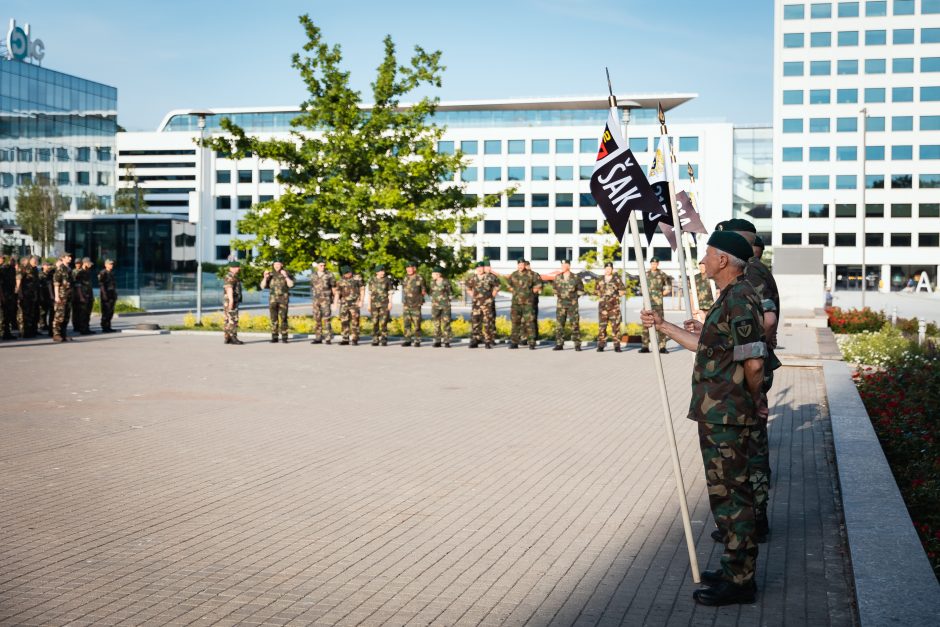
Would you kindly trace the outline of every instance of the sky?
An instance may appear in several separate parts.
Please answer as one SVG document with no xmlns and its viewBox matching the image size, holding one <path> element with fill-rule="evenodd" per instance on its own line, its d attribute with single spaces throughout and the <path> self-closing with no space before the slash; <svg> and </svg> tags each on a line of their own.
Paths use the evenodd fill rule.
<svg viewBox="0 0 940 627">
<path fill-rule="evenodd" d="M 382 55 L 382 39 L 391 34 L 401 63 L 408 61 L 415 46 L 442 51 L 443 87 L 418 93 L 450 100 L 606 95 L 605 66 L 609 67 L 616 94 L 659 92 L 694 93 L 699 97 L 673 112 L 671 120 L 720 120 L 741 124 L 772 122 L 772 0 L 479 0 L 457 3 L 440 0 L 303 0 L 145 0 L 4 0 L 0 6 L 0 29 L 5 39 L 10 18 L 31 24 L 32 36 L 43 40 L 46 51 L 43 66 L 118 87 L 119 123 L 128 130 L 154 130 L 171 109 L 248 106 L 297 105 L 304 100 L 305 90 L 289 59 L 302 49 L 304 37 L 296 16 L 307 13 L 320 28 L 327 43 L 340 45 L 352 86 L 362 92 L 363 102 L 371 102 L 370 85 Z"/>
</svg>

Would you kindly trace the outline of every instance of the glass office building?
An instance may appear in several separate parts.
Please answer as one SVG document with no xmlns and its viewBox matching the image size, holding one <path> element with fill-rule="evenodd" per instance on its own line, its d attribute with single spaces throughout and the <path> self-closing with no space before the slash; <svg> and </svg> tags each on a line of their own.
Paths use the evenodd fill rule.
<svg viewBox="0 0 940 627">
<path fill-rule="evenodd" d="M 116 88 L 15 59 L 0 58 L 0 219 L 6 232 L 14 231 L 17 191 L 20 186 L 32 183 L 54 186 L 69 199 L 71 212 L 95 208 L 106 209 L 112 205 L 114 192 L 114 150 L 117 127 L 117 92 Z"/>
<path fill-rule="evenodd" d="M 734 127 L 733 136 L 733 217 L 747 219 L 753 222 L 762 238 L 769 245 L 772 240 L 772 223 L 771 216 L 772 194 L 773 152 L 773 130 L 771 126 Z"/>
</svg>

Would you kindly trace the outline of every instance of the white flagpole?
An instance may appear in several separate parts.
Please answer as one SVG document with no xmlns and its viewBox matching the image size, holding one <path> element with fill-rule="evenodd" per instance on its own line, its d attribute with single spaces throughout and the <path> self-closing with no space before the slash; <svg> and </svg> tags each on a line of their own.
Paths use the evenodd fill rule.
<svg viewBox="0 0 940 627">
<path fill-rule="evenodd" d="M 656 349 L 652 353 L 662 403 L 664 424 L 668 441 L 684 530 L 692 575 L 693 583 L 700 583 L 700 575 L 690 518 L 675 434 L 662 365 L 661 355 Z M 638 270 L 644 309 L 651 309 L 651 303 L 642 246 L 635 212 L 631 210 L 629 218 L 629 230 L 632 235 L 633 244 Z M 616 99 L 610 88 L 609 104 L 615 120 L 620 120 Z M 654 347 L 658 345 L 658 333 L 654 327 L 649 327 L 650 345 Z M 622 257 L 627 259 L 626 234 L 622 246 Z M 608 81 L 610 87 L 609 74 Z"/>
<path fill-rule="evenodd" d="M 668 130 L 665 123 L 665 115 L 661 103 L 658 108 L 659 119 L 661 127 L 661 138 L 665 136 L 669 149 L 669 155 L 663 155 L 664 162 L 669 157 L 673 165 L 667 178 L 673 223 L 673 228 L 677 241 L 677 250 L 681 281 L 685 295 L 686 314 L 690 320 L 693 316 L 693 312 L 685 259 L 684 249 L 682 245 L 682 232 L 677 210 L 673 177 L 673 171 L 676 165 L 676 159 L 672 147 L 672 143 L 668 135 Z"/>
<path fill-rule="evenodd" d="M 695 175 L 691 163 L 687 163 L 687 169 L 690 179 L 690 190 L 689 197 L 693 207 L 698 211 L 697 203 L 696 184 Z M 713 302 L 717 299 L 716 288 L 713 280 L 706 278 L 706 280 Z M 696 242 L 696 248 L 699 249 L 697 236 L 693 234 L 690 234 Z"/>
</svg>

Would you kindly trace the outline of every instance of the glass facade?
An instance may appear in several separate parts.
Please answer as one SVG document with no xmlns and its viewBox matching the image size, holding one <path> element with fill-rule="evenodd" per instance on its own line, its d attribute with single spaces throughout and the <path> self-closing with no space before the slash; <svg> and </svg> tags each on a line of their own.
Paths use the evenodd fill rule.
<svg viewBox="0 0 940 627">
<path fill-rule="evenodd" d="M 772 173 L 773 167 L 773 127 L 735 127 L 733 133 L 733 196 L 732 217 L 749 219 L 756 225 L 758 232 L 767 243 L 771 242 Z"/>
</svg>

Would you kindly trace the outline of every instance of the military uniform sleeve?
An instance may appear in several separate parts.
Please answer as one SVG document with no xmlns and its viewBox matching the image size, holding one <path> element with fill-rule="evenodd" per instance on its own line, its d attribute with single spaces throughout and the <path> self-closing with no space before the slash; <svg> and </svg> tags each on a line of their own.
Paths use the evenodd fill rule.
<svg viewBox="0 0 940 627">
<path fill-rule="evenodd" d="M 729 325 L 733 349 L 733 360 L 739 362 L 751 359 L 768 357 L 768 350 L 763 340 L 764 332 L 762 318 L 762 313 L 756 302 L 750 299 L 740 297 L 738 294 L 729 294 L 729 300 L 726 321 Z"/>
</svg>

